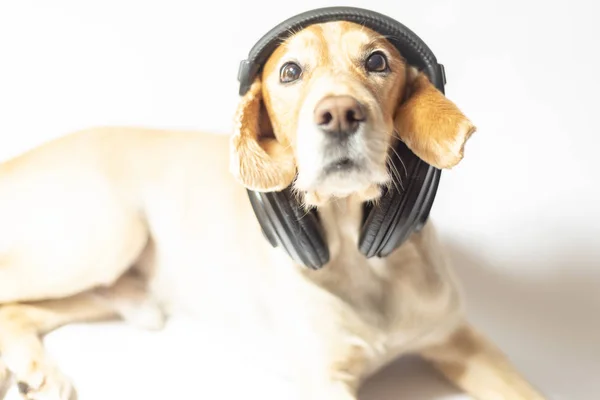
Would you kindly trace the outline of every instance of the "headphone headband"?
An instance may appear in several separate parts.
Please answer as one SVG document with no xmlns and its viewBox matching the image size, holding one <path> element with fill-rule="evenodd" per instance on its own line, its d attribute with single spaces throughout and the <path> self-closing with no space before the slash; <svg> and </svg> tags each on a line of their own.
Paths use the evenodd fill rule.
<svg viewBox="0 0 600 400">
<path fill-rule="evenodd" d="M 427 75 L 434 86 L 444 93 L 444 87 L 446 79 L 443 65 L 438 63 L 434 54 L 421 38 L 408 28 L 399 22 L 383 14 L 361 8 L 336 6 L 316 9 L 307 11 L 287 19 L 268 31 L 252 48 L 249 53 L 248 58 L 240 63 L 238 74 L 238 79 L 240 83 L 239 94 L 244 95 L 260 72 L 262 67 L 281 42 L 296 32 L 313 24 L 342 20 L 359 24 L 369 28 L 385 36 L 387 40 L 395 46 L 406 59 L 409 64 L 416 67 Z"/>
<path fill-rule="evenodd" d="M 366 257 L 385 257 L 407 240 L 413 232 L 419 231 L 429 217 L 442 171 L 419 159 L 403 142 L 399 141 L 391 156 L 392 166 L 398 174 L 393 179 L 399 181 L 390 189 L 386 189 L 377 205 L 369 203 L 364 205 L 364 216 L 358 246 L 361 253 Z M 240 97 L 244 95 L 259 75 L 263 66 L 278 46 L 287 38 L 310 25 L 334 21 L 347 21 L 357 23 L 381 34 L 406 58 L 407 63 L 425 73 L 433 85 L 443 94 L 446 81 L 444 69 L 428 46 L 412 31 L 397 21 L 379 13 L 364 9 L 351 7 L 328 7 L 308 11 L 287 19 L 270 30 L 252 47 L 247 59 L 240 63 L 238 75 Z M 250 202 L 266 238 L 272 246 L 283 248 L 292 259 L 302 265 L 315 269 L 320 268 L 329 261 L 329 249 L 317 210 L 306 213 L 290 191 L 290 187 L 278 192 L 262 192 L 247 190 Z"/>
</svg>

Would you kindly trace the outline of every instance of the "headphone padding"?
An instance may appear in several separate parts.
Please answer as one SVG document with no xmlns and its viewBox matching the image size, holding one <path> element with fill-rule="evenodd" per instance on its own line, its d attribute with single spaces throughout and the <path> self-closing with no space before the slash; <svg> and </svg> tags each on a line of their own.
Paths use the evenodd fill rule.
<svg viewBox="0 0 600 400">
<path fill-rule="evenodd" d="M 436 193 L 440 175 L 440 171 L 426 163 L 414 155 L 403 142 L 399 141 L 391 158 L 392 187 L 388 188 L 376 204 L 365 205 L 365 218 L 359 241 L 359 249 L 368 258 L 375 256 L 385 257 L 405 241 L 412 232 L 419 229 L 426 220 L 432 205 Z"/>
<path fill-rule="evenodd" d="M 269 242 L 275 247 L 281 247 L 297 262 L 313 269 L 319 269 L 329 261 L 329 250 L 324 238 L 324 233 L 319 222 L 318 214 L 312 209 L 307 211 L 303 209 L 295 198 L 290 188 L 277 192 L 260 192 L 247 190 L 250 201 L 263 232 Z"/>
</svg>

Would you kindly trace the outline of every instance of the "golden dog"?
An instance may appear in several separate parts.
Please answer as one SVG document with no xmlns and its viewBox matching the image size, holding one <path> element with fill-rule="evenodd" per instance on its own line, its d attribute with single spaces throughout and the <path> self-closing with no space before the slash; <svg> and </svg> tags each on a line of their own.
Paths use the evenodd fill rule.
<svg viewBox="0 0 600 400">
<path fill-rule="evenodd" d="M 387 163 L 391 145 L 400 137 L 418 157 L 439 168 L 451 168 L 462 160 L 464 147 L 475 128 L 459 109 L 428 82 L 428 78 L 411 67 L 385 38 L 364 27 L 344 21 L 313 25 L 289 37 L 271 56 L 262 73 L 240 101 L 233 137 L 187 132 L 113 127 L 78 132 L 45 144 L 1 165 L 0 174 L 0 349 L 0 380 L 12 374 L 25 398 L 67 400 L 75 390 L 44 350 L 39 336 L 68 323 L 121 318 L 146 328 L 161 328 L 166 315 L 186 309 L 211 324 L 217 317 L 246 339 L 251 329 L 273 337 L 284 352 L 305 399 L 352 400 L 364 379 L 400 355 L 412 353 L 431 361 L 448 379 L 478 400 L 531 400 L 544 399 L 511 365 L 501 351 L 472 328 L 464 315 L 460 291 L 430 223 L 386 259 L 367 259 L 356 249 L 363 201 L 378 199 L 381 187 L 391 183 Z M 297 265 L 264 240 L 244 190 L 280 190 L 291 184 L 306 205 L 318 207 L 332 256 L 325 268 L 316 271 Z"/>
</svg>

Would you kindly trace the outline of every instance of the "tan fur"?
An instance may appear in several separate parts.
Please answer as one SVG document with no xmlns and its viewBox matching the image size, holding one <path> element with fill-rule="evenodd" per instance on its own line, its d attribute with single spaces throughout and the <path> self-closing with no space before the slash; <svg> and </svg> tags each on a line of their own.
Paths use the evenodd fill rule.
<svg viewBox="0 0 600 400">
<path fill-rule="evenodd" d="M 269 138 L 265 139 L 260 137 L 260 115 L 262 104 L 260 80 L 256 80 L 240 102 L 236 122 L 235 133 L 231 139 L 232 146 L 231 171 L 241 184 L 253 190 L 264 191 L 282 190 L 291 184 L 296 172 L 293 157 L 291 150 L 275 140 Z"/>
<path fill-rule="evenodd" d="M 298 391 L 307 400 L 355 400 L 363 380 L 400 355 L 417 352 L 433 362 L 449 379 L 479 400 L 537 400 L 543 398 L 519 375 L 502 354 L 471 328 L 464 315 L 462 296 L 431 222 L 385 259 L 365 259 L 357 249 L 363 200 L 378 198 L 380 185 L 390 184 L 386 164 L 395 129 L 414 151 L 435 166 L 450 167 L 461 161 L 464 144 L 474 129 L 468 120 L 421 75 L 415 75 L 396 50 L 384 38 L 356 24 L 334 22 L 303 29 L 279 47 L 240 104 L 232 137 L 190 132 L 126 128 L 101 128 L 78 132 L 43 145 L 0 166 L 0 304 L 0 355 L 29 399 L 66 400 L 74 388 L 47 355 L 38 336 L 71 322 L 121 318 L 145 328 L 161 328 L 164 314 L 186 310 L 207 324 L 224 324 L 244 342 L 263 340 L 287 361 L 281 365 L 297 379 Z M 332 259 L 320 272 L 295 265 L 280 249 L 272 249 L 264 239 L 246 196 L 246 188 L 261 190 L 280 189 L 292 185 L 300 200 L 318 207 Z M 327 138 L 313 126 L 311 111 L 323 95 L 350 94 L 366 106 L 368 117 L 351 150 L 364 167 L 350 175 L 320 176 Z M 377 48 L 387 54 L 392 72 L 384 76 L 365 74 L 361 67 L 364 54 Z M 290 58 L 300 59 L 307 67 L 301 80 L 292 86 L 281 86 L 277 80 L 281 63 Z M 0 379 L 6 370 L 0 365 Z"/>
<path fill-rule="evenodd" d="M 472 124 L 461 112 L 458 107 L 434 87 L 423 73 L 418 73 L 411 72 L 410 95 L 408 99 L 399 106 L 395 119 L 395 126 L 401 138 L 413 152 L 427 162 L 439 168 L 451 168 L 460 162 L 464 155 L 464 146 L 476 129 Z"/>
</svg>

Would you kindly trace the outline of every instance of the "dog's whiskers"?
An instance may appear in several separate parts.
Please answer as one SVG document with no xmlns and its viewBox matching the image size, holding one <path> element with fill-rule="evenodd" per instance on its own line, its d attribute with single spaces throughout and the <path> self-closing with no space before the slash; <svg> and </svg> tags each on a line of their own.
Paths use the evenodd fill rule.
<svg viewBox="0 0 600 400">
<path fill-rule="evenodd" d="M 292 184 L 291 189 L 291 194 L 295 197 L 298 204 L 301 204 L 301 208 L 304 210 L 304 214 L 299 217 L 298 219 L 299 221 L 306 217 L 310 212 L 313 207 L 312 205 L 307 204 L 305 200 L 305 196 L 303 195 L 302 191 L 297 188 Z"/>
<path fill-rule="evenodd" d="M 408 176 L 408 172 L 405 164 L 401 157 L 397 151 L 392 145 L 391 148 L 392 150 L 398 158 L 402 165 L 406 176 Z"/>
<path fill-rule="evenodd" d="M 401 191 L 405 191 L 404 184 L 403 186 L 402 178 L 397 168 L 392 161 L 393 161 L 389 155 L 387 156 L 387 160 L 386 162 L 389 168 L 390 172 L 396 179 L 391 180 L 395 186 L 396 190 Z M 400 184 L 400 188 L 397 186 L 396 181 Z"/>
</svg>

